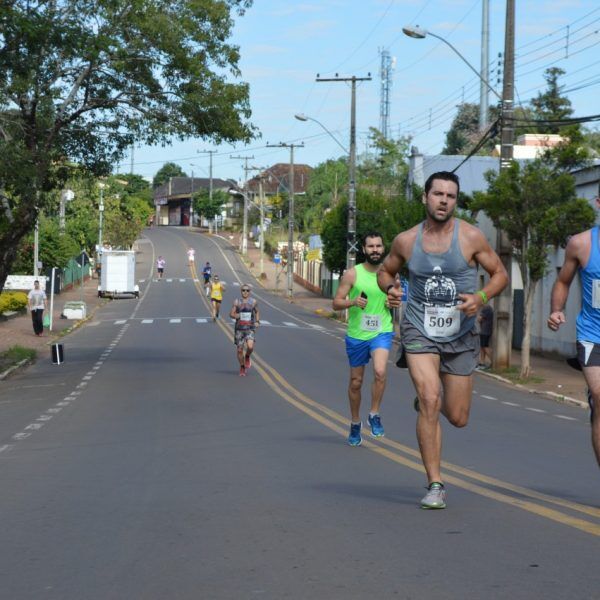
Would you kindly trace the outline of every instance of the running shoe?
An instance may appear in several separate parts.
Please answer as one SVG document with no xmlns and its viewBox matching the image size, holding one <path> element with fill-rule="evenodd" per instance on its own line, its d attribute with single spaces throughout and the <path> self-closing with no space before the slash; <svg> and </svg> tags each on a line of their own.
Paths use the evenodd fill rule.
<svg viewBox="0 0 600 600">
<path fill-rule="evenodd" d="M 246 371 L 244 366 L 240 366 L 239 375 L 240 377 L 245 376 L 246 376 Z"/>
<path fill-rule="evenodd" d="M 371 431 L 372 436 L 376 437 L 380 437 L 384 436 L 384 430 L 379 413 L 372 416 L 370 414 L 368 417 L 368 421 Z"/>
<path fill-rule="evenodd" d="M 590 391 L 588 387 L 587 392 L 587 399 L 590 409 L 590 422 L 593 422 L 594 414 L 594 404 L 592 396 Z"/>
<path fill-rule="evenodd" d="M 245 358 L 245 369 L 248 370 L 251 368 L 251 360 L 250 356 L 246 355 Z"/>
<path fill-rule="evenodd" d="M 350 433 L 348 439 L 348 444 L 352 446 L 357 446 L 361 445 L 362 441 L 361 432 L 361 423 L 355 424 L 351 422 L 350 429 Z"/>
<path fill-rule="evenodd" d="M 421 501 L 421 508 L 426 509 L 444 509 L 446 506 L 446 492 L 443 484 L 439 482 L 433 482 L 427 487 L 428 491 Z"/>
</svg>

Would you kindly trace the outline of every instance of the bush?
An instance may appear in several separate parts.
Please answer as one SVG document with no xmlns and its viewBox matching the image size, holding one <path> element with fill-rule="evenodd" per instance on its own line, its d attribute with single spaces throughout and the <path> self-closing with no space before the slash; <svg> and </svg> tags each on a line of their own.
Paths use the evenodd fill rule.
<svg viewBox="0 0 600 600">
<path fill-rule="evenodd" d="M 7 291 L 0 294 L 0 313 L 11 311 L 19 311 L 27 307 L 27 293 L 16 291 Z"/>
</svg>

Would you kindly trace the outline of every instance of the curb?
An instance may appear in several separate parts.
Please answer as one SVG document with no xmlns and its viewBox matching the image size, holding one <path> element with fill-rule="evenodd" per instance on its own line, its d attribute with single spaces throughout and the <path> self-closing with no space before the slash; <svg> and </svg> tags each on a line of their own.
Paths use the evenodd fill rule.
<svg viewBox="0 0 600 600">
<path fill-rule="evenodd" d="M 588 408 L 588 403 L 583 401 L 551 391 L 537 390 L 529 388 L 524 385 L 515 383 L 506 378 L 496 374 L 483 371 L 475 371 L 478 373 L 485 376 L 507 384 L 515 388 L 537 395 L 546 396 L 557 402 L 576 406 L 582 408 Z"/>
<path fill-rule="evenodd" d="M 29 358 L 25 358 L 14 365 L 10 367 L 2 373 L 0 373 L 0 381 L 5 379 L 13 372 L 25 366 L 29 363 L 33 361 Z"/>
</svg>

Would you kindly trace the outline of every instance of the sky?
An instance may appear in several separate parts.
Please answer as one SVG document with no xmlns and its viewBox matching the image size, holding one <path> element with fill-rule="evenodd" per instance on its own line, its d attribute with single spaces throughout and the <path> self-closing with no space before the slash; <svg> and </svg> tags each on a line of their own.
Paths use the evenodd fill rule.
<svg viewBox="0 0 600 600">
<path fill-rule="evenodd" d="M 192 139 L 165 147 L 136 146 L 116 169 L 121 172 L 132 172 L 151 178 L 166 161 L 178 163 L 188 176 L 209 177 L 209 154 L 202 151 L 213 150 L 213 177 L 244 181 L 244 161 L 230 156 L 249 156 L 248 166 L 262 169 L 278 162 L 289 163 L 289 148 L 268 148 L 266 144 L 291 143 L 305 145 L 294 150 L 294 162 L 314 166 L 330 158 L 338 158 L 349 145 L 351 85 L 340 82 L 315 82 L 316 77 L 373 77 L 356 85 L 357 153 L 368 153 L 369 127 L 380 127 L 380 50 L 388 50 L 394 61 L 390 99 L 389 129 L 392 138 L 408 135 L 423 154 L 438 154 L 444 146 L 445 136 L 462 101 L 479 103 L 479 79 L 447 45 L 435 38 L 411 39 L 402 33 L 402 26 L 417 25 L 447 40 L 479 71 L 481 59 L 482 0 L 255 0 L 254 4 L 236 23 L 229 42 L 240 47 L 241 80 L 250 83 L 251 120 L 261 135 L 248 145 L 212 145 L 210 140 Z M 600 114 L 600 2 L 594 0 L 516 0 L 515 67 L 515 102 L 525 104 L 545 88 L 544 70 L 555 65 L 567 71 L 561 82 L 577 116 Z M 502 95 L 501 75 L 498 71 L 498 53 L 504 50 L 506 0 L 489 0 L 490 26 L 490 84 Z M 295 120 L 294 115 L 300 112 L 320 122 Z M 496 97 L 490 92 L 489 105 L 496 103 Z"/>
</svg>

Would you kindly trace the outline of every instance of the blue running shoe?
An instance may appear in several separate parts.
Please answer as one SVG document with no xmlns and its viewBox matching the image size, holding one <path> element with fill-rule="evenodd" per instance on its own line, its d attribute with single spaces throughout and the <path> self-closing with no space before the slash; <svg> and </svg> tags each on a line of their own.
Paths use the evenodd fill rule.
<svg viewBox="0 0 600 600">
<path fill-rule="evenodd" d="M 361 423 L 355 424 L 351 422 L 350 429 L 350 433 L 348 439 L 348 444 L 352 446 L 357 446 L 361 445 L 362 441 L 361 432 Z"/>
<path fill-rule="evenodd" d="M 370 414 L 368 417 L 368 421 L 371 431 L 372 436 L 376 437 L 380 437 L 384 436 L 384 430 L 379 413 L 372 416 Z"/>
</svg>

